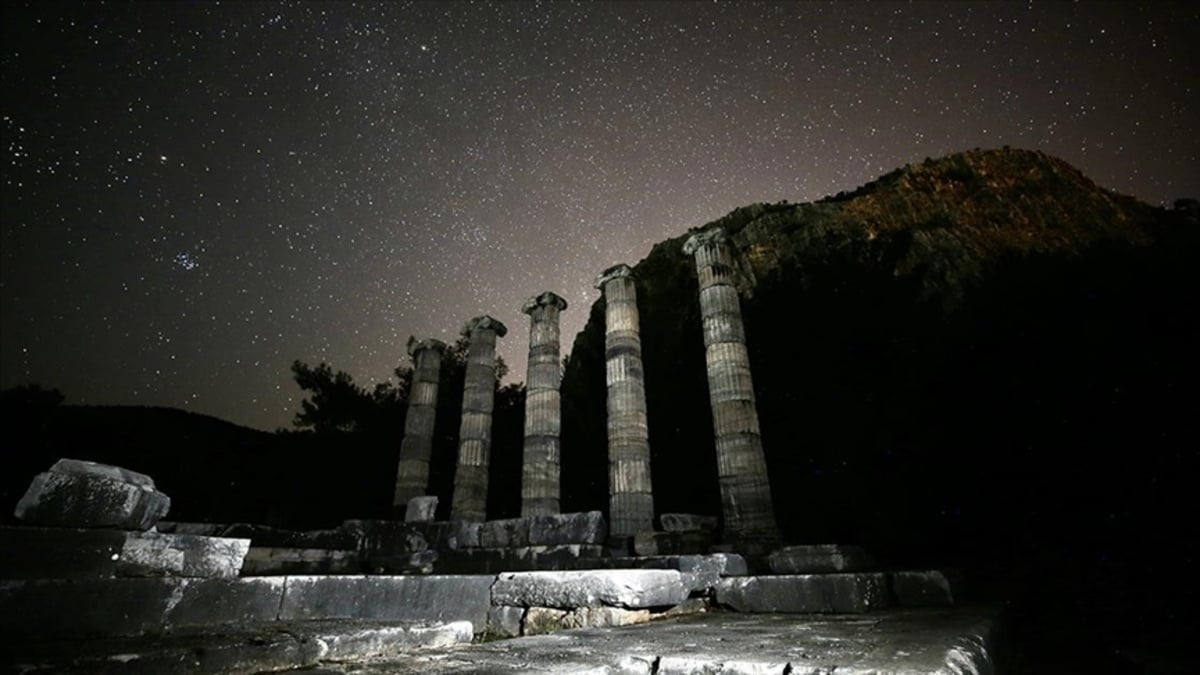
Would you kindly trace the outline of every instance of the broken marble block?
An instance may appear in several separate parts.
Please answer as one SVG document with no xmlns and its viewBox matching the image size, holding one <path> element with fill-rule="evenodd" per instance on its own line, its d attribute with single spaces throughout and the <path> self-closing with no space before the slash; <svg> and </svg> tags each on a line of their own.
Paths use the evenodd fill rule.
<svg viewBox="0 0 1200 675">
<path fill-rule="evenodd" d="M 410 499 L 407 505 L 405 515 L 405 522 L 431 522 L 435 520 L 438 501 L 438 497 L 434 496 L 419 496 Z"/>
<path fill-rule="evenodd" d="M 611 607 L 581 607 L 571 610 L 566 610 L 544 607 L 531 607 L 526 610 L 521 623 L 522 635 L 529 636 L 577 628 L 600 627 L 611 627 L 643 623 L 651 621 L 651 612 L 645 609 L 633 610 Z"/>
<path fill-rule="evenodd" d="M 711 531 L 716 530 L 718 526 L 718 517 L 684 513 L 662 513 L 660 517 L 660 524 L 663 531 L 672 532 L 681 532 L 698 530 Z"/>
<path fill-rule="evenodd" d="M 76 528 L 106 528 L 147 531 L 165 516 L 170 506 L 170 497 L 155 489 L 154 481 L 148 476 L 119 467 L 78 460 L 60 459 L 49 471 L 35 476 L 28 489 L 15 508 L 14 515 L 26 524 Z"/>
<path fill-rule="evenodd" d="M 584 512 L 533 516 L 529 518 L 529 546 L 548 546 L 582 544 L 604 544 L 608 534 L 607 522 L 600 511 Z"/>
<path fill-rule="evenodd" d="M 590 570 L 581 571 L 501 573 L 492 587 L 491 605 L 560 608 L 568 609 L 605 606 L 632 609 L 675 606 L 687 598 L 688 592 L 678 571 L 672 570 Z"/>
</svg>

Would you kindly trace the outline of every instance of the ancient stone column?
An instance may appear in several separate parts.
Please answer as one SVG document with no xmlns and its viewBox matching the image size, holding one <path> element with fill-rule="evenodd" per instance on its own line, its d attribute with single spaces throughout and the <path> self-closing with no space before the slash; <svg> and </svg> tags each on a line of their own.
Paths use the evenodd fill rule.
<svg viewBox="0 0 1200 675">
<path fill-rule="evenodd" d="M 653 530 L 653 506 L 650 456 L 638 309 L 632 271 L 627 265 L 621 264 L 607 269 L 597 277 L 595 284 L 603 293 L 606 303 L 606 359 L 608 456 L 609 460 L 610 532 L 613 537 L 626 537 Z"/>
<path fill-rule="evenodd" d="M 525 429 L 522 475 L 522 516 L 560 514 L 560 448 L 561 414 L 560 385 L 561 381 L 559 313 L 567 308 L 566 300 L 551 292 L 546 292 L 526 300 L 521 310 L 531 317 L 530 340 L 526 386 Z"/>
<path fill-rule="evenodd" d="M 762 444 L 738 292 L 733 282 L 733 262 L 724 230 L 717 228 L 693 234 L 684 244 L 684 253 L 694 256 L 697 269 L 707 368 L 726 535 L 731 539 L 772 541 L 779 539 Z"/>
<path fill-rule="evenodd" d="M 426 495 L 432 449 L 442 354 L 446 347 L 445 343 L 435 339 L 419 340 L 410 336 L 407 349 L 413 360 L 413 373 L 405 425 L 405 434 L 401 443 L 399 464 L 393 500 L 393 512 L 398 515 L 405 514 L 409 499 Z"/>
<path fill-rule="evenodd" d="M 507 330 L 503 323 L 487 315 L 471 319 L 461 332 L 470 338 L 465 378 L 458 458 L 451 508 L 453 519 L 482 522 L 486 517 L 486 508 L 492 420 L 496 379 L 495 368 L 495 351 L 496 339 L 505 335 Z"/>
</svg>

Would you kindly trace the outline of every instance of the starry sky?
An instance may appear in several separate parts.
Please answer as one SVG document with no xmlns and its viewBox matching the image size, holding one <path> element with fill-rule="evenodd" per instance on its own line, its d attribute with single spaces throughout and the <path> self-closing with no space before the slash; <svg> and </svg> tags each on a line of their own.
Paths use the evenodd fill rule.
<svg viewBox="0 0 1200 675">
<path fill-rule="evenodd" d="M 642 259 L 654 244 L 754 201 L 807 201 L 854 188 L 906 163 L 970 148 L 1009 145 L 1062 156 L 1105 187 L 1157 204 L 1200 195 L 1199 9 L 1186 3 L 855 3 L 286 2 L 65 4 L 11 2 L 3 7 L 2 79 L 3 184 L 0 253 L 0 387 L 32 382 L 62 390 L 69 403 L 173 406 L 268 430 L 290 425 L 302 394 L 289 377 L 291 361 L 326 362 L 368 385 L 390 378 L 410 335 L 453 340 L 466 319 L 488 312 L 510 326 L 498 349 L 511 368 L 510 380 L 524 380 L 529 320 L 518 308 L 530 295 L 552 289 L 571 303 L 563 318 L 564 354 L 598 295 L 591 281 L 605 266 Z"/>
</svg>

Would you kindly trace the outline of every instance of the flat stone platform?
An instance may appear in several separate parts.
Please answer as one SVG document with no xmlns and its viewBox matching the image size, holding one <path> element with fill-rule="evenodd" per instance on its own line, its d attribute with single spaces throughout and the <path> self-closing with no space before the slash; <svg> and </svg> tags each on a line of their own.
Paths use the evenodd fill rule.
<svg viewBox="0 0 1200 675">
<path fill-rule="evenodd" d="M 996 613 L 986 609 L 911 609 L 882 611 L 870 614 L 810 616 L 715 612 L 616 628 L 576 630 L 451 648 L 428 649 L 396 659 L 379 659 L 351 665 L 322 664 L 320 672 L 365 675 L 401 675 L 423 673 L 616 673 L 664 675 L 686 673 L 826 675 L 935 674 L 985 675 L 995 672 L 990 644 Z"/>
</svg>

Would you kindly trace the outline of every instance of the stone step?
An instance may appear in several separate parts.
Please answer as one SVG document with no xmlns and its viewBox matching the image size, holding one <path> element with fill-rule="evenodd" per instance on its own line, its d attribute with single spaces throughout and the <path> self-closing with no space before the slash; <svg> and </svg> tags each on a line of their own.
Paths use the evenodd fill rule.
<svg viewBox="0 0 1200 675">
<path fill-rule="evenodd" d="M 326 621 L 322 622 L 283 622 L 251 629 L 200 632 L 190 631 L 167 636 L 50 642 L 28 642 L 15 646 L 10 653 L 11 661 L 21 673 L 58 673 L 69 672 L 132 675 L 190 675 L 194 673 L 251 673 L 316 667 L 326 663 L 358 662 L 370 659 L 391 659 L 410 655 L 416 650 L 448 647 L 470 643 L 473 637 L 473 626 L 465 621 L 444 624 L 415 622 L 389 623 L 354 621 Z"/>
<path fill-rule="evenodd" d="M 251 542 L 245 539 L 107 529 L 0 526 L 0 551 L 10 552 L 0 557 L 0 579 L 56 578 L 61 579 L 91 579 L 119 577 L 175 576 L 190 577 L 237 577 Z"/>
<path fill-rule="evenodd" d="M 938 570 L 840 573 L 732 577 L 721 579 L 715 586 L 715 601 L 738 612 L 818 614 L 831 613 L 865 613 L 894 606 L 911 607 L 945 607 L 955 604 L 951 585 L 945 574 Z"/>
<path fill-rule="evenodd" d="M 200 579 L 164 578 L 77 580 L 0 580 L 0 641 L 19 642 L 30 639 L 138 636 L 204 628 L 263 625 L 283 621 L 313 621 L 334 619 L 388 621 L 470 621 L 476 634 L 485 631 L 493 576 L 297 576 Z"/>
</svg>

